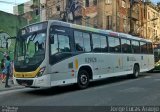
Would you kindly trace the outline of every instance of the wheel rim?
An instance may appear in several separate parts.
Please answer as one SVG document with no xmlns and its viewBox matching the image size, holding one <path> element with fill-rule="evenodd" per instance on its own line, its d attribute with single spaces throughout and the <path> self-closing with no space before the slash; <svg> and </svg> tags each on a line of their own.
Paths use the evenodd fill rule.
<svg viewBox="0 0 160 112">
<path fill-rule="evenodd" d="M 136 67 L 135 69 L 135 76 L 137 77 L 139 73 L 138 69 Z"/>
<path fill-rule="evenodd" d="M 83 85 L 87 84 L 88 80 L 87 76 L 84 74 L 82 74 L 80 78 L 81 84 L 83 84 Z"/>
<path fill-rule="evenodd" d="M 137 78 L 138 74 L 138 71 L 136 70 L 135 75 Z"/>
</svg>

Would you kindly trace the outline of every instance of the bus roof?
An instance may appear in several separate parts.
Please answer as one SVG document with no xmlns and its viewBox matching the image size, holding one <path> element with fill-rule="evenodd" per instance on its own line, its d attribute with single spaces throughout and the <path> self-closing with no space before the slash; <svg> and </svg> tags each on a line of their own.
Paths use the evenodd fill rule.
<svg viewBox="0 0 160 112">
<path fill-rule="evenodd" d="M 94 28 L 80 25 L 69 23 L 61 21 L 55 20 L 46 20 L 48 21 L 39 22 L 32 24 L 26 26 L 26 27 L 40 23 L 47 22 L 51 24 L 61 26 L 73 28 L 83 30 L 91 31 L 97 33 L 101 33 L 109 35 L 117 35 L 117 36 L 126 38 L 131 39 L 144 41 L 148 42 L 152 42 L 152 41 L 142 38 L 137 37 L 135 36 L 131 36 L 133 35 L 123 33 L 115 32 L 111 30 L 106 30 Z M 24 26 L 23 28 L 25 28 Z"/>
</svg>

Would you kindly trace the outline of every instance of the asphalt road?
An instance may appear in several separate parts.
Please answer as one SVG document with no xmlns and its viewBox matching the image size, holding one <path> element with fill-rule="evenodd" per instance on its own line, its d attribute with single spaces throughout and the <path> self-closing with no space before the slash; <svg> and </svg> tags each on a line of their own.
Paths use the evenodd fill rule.
<svg viewBox="0 0 160 112">
<path fill-rule="evenodd" d="M 89 88 L 88 88 L 84 90 L 79 90 L 74 86 L 73 85 L 69 86 L 57 87 L 41 89 L 34 89 L 30 88 L 14 90 L 0 92 L 0 105 L 2 106 L 6 105 L 13 106 L 114 106 L 112 105 L 120 106 L 124 105 L 131 106 L 160 106 L 160 73 L 142 73 L 140 77 L 137 79 L 128 79 L 127 77 L 123 77 L 109 78 L 104 80 L 93 82 L 90 84 Z"/>
</svg>

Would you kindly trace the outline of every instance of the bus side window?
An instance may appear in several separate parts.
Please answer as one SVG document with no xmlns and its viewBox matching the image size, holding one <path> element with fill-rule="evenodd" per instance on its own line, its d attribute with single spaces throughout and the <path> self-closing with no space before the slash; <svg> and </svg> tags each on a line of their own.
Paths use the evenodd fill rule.
<svg viewBox="0 0 160 112">
<path fill-rule="evenodd" d="M 53 40 L 51 41 L 53 42 L 50 41 L 51 51 L 51 55 L 55 55 L 54 54 L 58 53 L 58 37 L 55 33 L 54 37 L 53 35 L 50 40 Z"/>
<path fill-rule="evenodd" d="M 130 40 L 126 39 L 121 39 L 122 53 L 131 53 L 131 45 Z"/>
<path fill-rule="evenodd" d="M 71 52 L 69 41 L 69 37 L 65 35 L 58 35 L 59 43 L 59 52 Z"/>
<path fill-rule="evenodd" d="M 100 36 L 96 34 L 92 34 L 93 48 L 93 52 L 101 52 L 101 45 Z"/>
<path fill-rule="evenodd" d="M 108 52 L 108 49 L 107 40 L 106 36 L 100 36 L 101 42 L 101 52 Z"/>
<path fill-rule="evenodd" d="M 76 50 L 79 51 L 83 51 L 83 48 L 78 44 L 80 43 L 76 43 Z"/>
<path fill-rule="evenodd" d="M 121 50 L 120 39 L 116 37 L 114 37 L 108 36 L 109 47 L 109 51 L 112 52 L 119 52 L 117 53 L 121 52 Z"/>
<path fill-rule="evenodd" d="M 76 51 L 81 52 L 85 52 L 83 51 L 87 52 L 90 52 L 91 50 L 91 46 L 90 37 L 89 33 L 87 33 L 79 31 L 74 31 L 74 32 L 75 45 Z"/>
<path fill-rule="evenodd" d="M 150 43 L 147 43 L 148 51 L 149 54 L 153 54 L 153 50 L 152 43 L 148 42 Z"/>
<path fill-rule="evenodd" d="M 76 51 L 81 52 L 79 51 L 84 51 L 83 45 L 84 46 L 83 40 L 83 36 L 82 32 L 76 31 L 74 31 L 74 35 L 75 43 Z"/>
<path fill-rule="evenodd" d="M 137 41 L 133 40 L 131 41 L 132 45 L 132 53 L 140 53 L 140 43 Z"/>
<path fill-rule="evenodd" d="M 146 42 L 140 42 L 141 53 L 143 54 L 147 54 L 148 53 L 147 44 Z"/>
<path fill-rule="evenodd" d="M 108 52 L 108 48 L 107 43 L 106 36 L 101 35 L 97 34 L 92 34 L 93 48 L 93 52 Z"/>
</svg>

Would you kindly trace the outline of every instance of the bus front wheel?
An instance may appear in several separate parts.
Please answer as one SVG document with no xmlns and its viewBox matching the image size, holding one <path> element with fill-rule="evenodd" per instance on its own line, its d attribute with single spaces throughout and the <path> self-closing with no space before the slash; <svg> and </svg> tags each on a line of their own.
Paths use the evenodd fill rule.
<svg viewBox="0 0 160 112">
<path fill-rule="evenodd" d="M 78 74 L 78 80 L 77 78 L 78 86 L 80 89 L 84 89 L 88 87 L 89 83 L 89 75 L 87 71 L 85 70 L 80 70 Z"/>
</svg>

